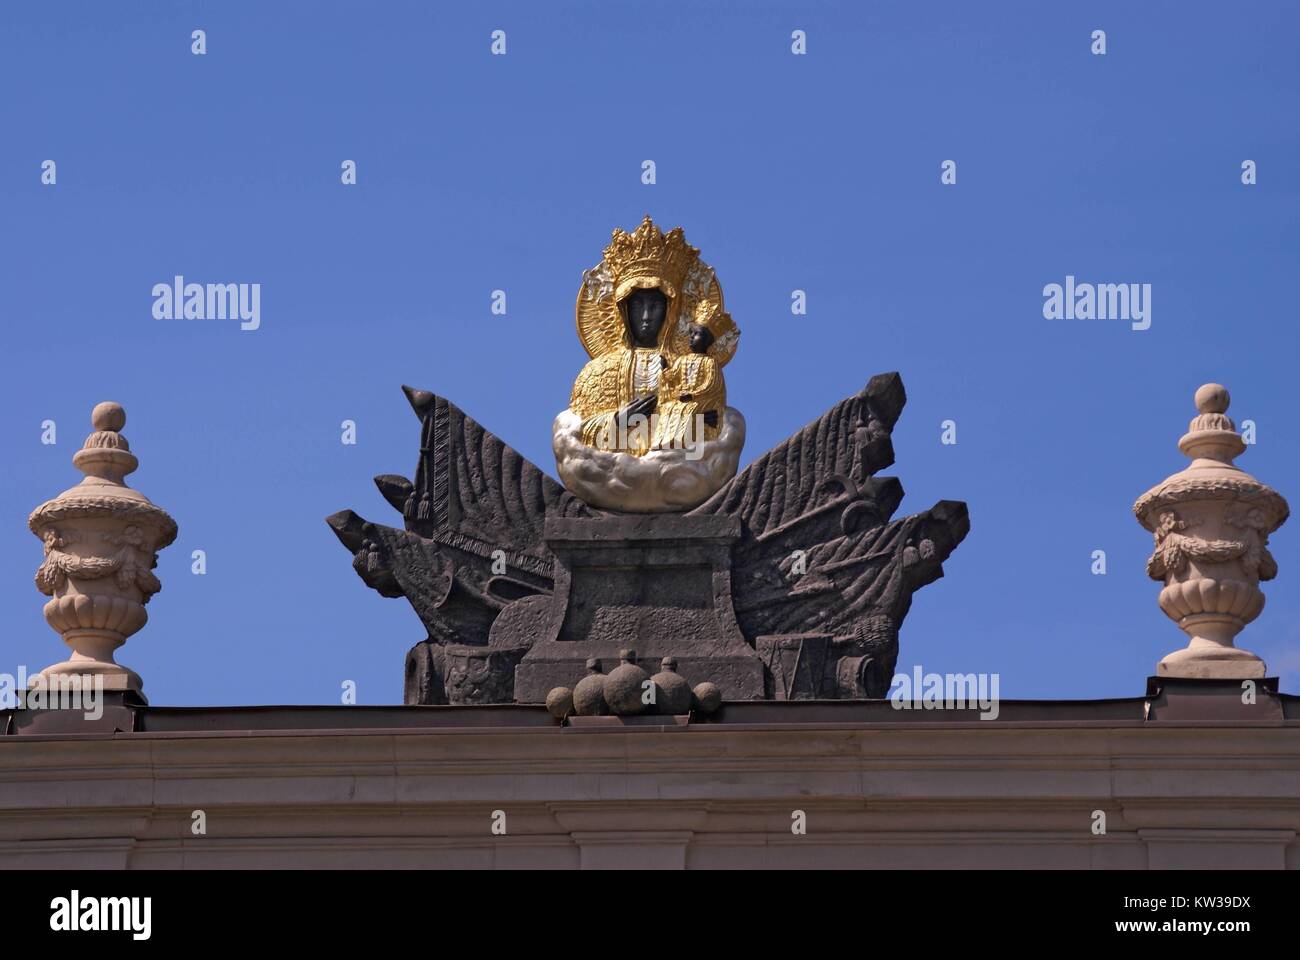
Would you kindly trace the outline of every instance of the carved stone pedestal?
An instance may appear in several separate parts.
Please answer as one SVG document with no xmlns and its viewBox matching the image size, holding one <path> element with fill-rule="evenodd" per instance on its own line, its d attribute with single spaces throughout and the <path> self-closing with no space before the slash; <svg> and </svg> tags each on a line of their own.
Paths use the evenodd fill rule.
<svg viewBox="0 0 1300 960">
<path fill-rule="evenodd" d="M 403 390 L 421 424 L 419 458 L 413 479 L 387 473 L 374 478 L 380 492 L 404 520 L 399 530 L 342 510 L 326 521 L 350 553 L 356 574 L 383 597 L 405 597 L 428 632 L 406 655 L 404 700 L 410 705 L 542 703 L 558 688 L 557 708 L 587 674 L 587 658 L 598 659 L 605 674 L 618 670 L 621 651 L 631 650 L 650 678 L 669 656 L 692 692 L 701 683 L 716 684 L 708 700 L 784 699 L 868 699 L 886 696 L 898 653 L 898 631 L 917 590 L 943 577 L 943 563 L 970 530 L 965 504 L 945 500 L 918 514 L 892 519 L 904 493 L 897 479 L 875 475 L 894 461 L 890 433 L 906 401 L 900 376 L 891 373 L 874 376 L 863 388 L 748 465 L 709 500 L 687 513 L 603 513 L 573 496 L 444 397 L 410 387 Z"/>
<path fill-rule="evenodd" d="M 764 694 L 764 665 L 743 636 L 732 609 L 731 548 L 740 535 L 739 519 L 729 516 L 628 515 L 602 518 L 548 518 L 544 540 L 556 559 L 554 592 L 546 604 L 536 603 L 538 638 L 515 671 L 515 700 L 536 703 L 556 686 L 574 687 L 585 674 L 587 658 L 599 658 L 606 671 L 618 664 L 620 650 L 633 649 L 641 663 L 658 664 L 665 655 L 677 658 L 677 670 L 691 686 L 709 680 L 720 687 L 725 700 L 761 699 Z"/>
</svg>

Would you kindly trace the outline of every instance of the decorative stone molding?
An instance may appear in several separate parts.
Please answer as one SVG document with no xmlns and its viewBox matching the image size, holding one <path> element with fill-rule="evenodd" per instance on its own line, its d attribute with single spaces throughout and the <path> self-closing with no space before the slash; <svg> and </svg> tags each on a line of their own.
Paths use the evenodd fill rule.
<svg viewBox="0 0 1300 960">
<path fill-rule="evenodd" d="M 521 707 L 473 708 L 496 717 L 490 725 L 450 719 L 431 729 L 397 729 L 397 715 L 437 718 L 444 708 L 321 707 L 317 723 L 296 727 L 304 716 L 250 708 L 164 711 L 173 722 L 151 721 L 146 707 L 141 731 L 113 736 L 0 736 L 0 866 L 12 877 L 31 869 L 461 869 L 661 865 L 661 852 L 675 849 L 678 867 L 724 869 L 943 869 L 958 868 L 1263 870 L 1299 867 L 1300 726 L 1280 718 L 1242 723 L 1206 719 L 1212 703 L 1250 714 L 1268 701 L 1262 686 L 1259 706 L 1241 705 L 1239 691 L 1169 693 L 1170 720 L 1143 720 L 1143 700 L 1004 704 L 997 721 L 907 722 L 887 704 L 841 703 L 840 721 L 782 722 L 780 716 L 827 709 L 832 703 L 729 704 L 722 710 L 786 708 L 760 722 L 676 727 L 667 722 L 513 727 L 501 720 Z M 193 839 L 190 814 L 200 808 L 221 836 Z M 509 836 L 484 830 L 485 813 L 505 806 Z M 804 809 L 810 828 L 806 836 L 791 835 L 791 810 Z M 1087 814 L 1106 812 L 1106 834 L 1093 835 Z M 295 728 L 260 729 L 292 715 Z M 1173 717 L 1176 699 L 1195 715 Z"/>
<path fill-rule="evenodd" d="M 86 475 L 79 484 L 37 507 L 29 517 L 29 528 L 44 541 L 44 560 L 34 576 L 37 588 L 51 598 L 44 608 L 45 619 L 74 652 L 68 660 L 46 668 L 32 680 L 67 674 L 102 676 L 105 690 L 128 690 L 143 696 L 140 676 L 114 661 L 114 651 L 147 622 L 146 603 L 162 586 L 153 572 L 159 550 L 173 542 L 177 534 L 177 523 L 163 510 L 124 483 L 124 477 L 139 465 L 121 432 L 126 420 L 122 406 L 104 401 L 91 412 L 94 431 L 73 458 L 74 465 Z"/>
<path fill-rule="evenodd" d="M 1246 447 L 1226 411 L 1231 401 L 1227 389 L 1218 384 L 1205 384 L 1195 392 L 1198 413 L 1179 442 L 1179 450 L 1193 462 L 1140 497 L 1133 508 L 1140 523 L 1154 535 L 1155 549 L 1146 566 L 1149 576 L 1166 584 L 1159 597 L 1160 608 L 1190 637 L 1189 645 L 1162 658 L 1156 674 L 1169 677 L 1239 679 L 1265 677 L 1265 664 L 1258 656 L 1234 646 L 1234 637 L 1263 610 L 1264 596 L 1257 583 L 1276 577 L 1277 565 L 1267 548 L 1268 536 L 1287 519 L 1290 510 L 1283 496 L 1235 466 L 1233 461 Z"/>
</svg>

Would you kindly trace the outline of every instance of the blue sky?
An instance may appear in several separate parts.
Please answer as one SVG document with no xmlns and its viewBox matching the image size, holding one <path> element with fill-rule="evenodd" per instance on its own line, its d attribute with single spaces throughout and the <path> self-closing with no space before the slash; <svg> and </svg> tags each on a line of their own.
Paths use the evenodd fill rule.
<svg viewBox="0 0 1300 960">
<path fill-rule="evenodd" d="M 10 0 L 0 13 L 0 286 L 6 315 L 0 359 L 0 671 L 35 670 L 65 657 L 32 582 L 41 544 L 25 527 L 29 510 L 80 479 L 70 463 L 100 399 L 121 401 L 140 468 L 129 480 L 179 520 L 180 539 L 161 554 L 150 623 L 119 652 L 156 704 L 336 703 L 347 679 L 363 703 L 400 703 L 403 653 L 424 634 L 409 606 L 365 589 L 323 519 L 342 507 L 395 524 L 370 477 L 414 471 L 419 428 L 398 387 L 403 382 L 441 392 L 550 473 L 550 425 L 584 359 L 571 312 L 582 270 L 596 262 L 613 226 L 632 228 L 646 211 L 665 227 L 679 224 L 717 272 L 744 338 L 727 371 L 729 398 L 748 418 L 747 462 L 880 372 L 900 370 L 910 399 L 893 436 L 908 513 L 946 497 L 969 502 L 973 529 L 937 583 L 919 592 L 902 632 L 899 669 L 998 672 L 1007 699 L 1139 696 L 1158 658 L 1184 643 L 1142 570 L 1151 542 L 1129 512 L 1135 497 L 1186 463 L 1176 449 L 1201 382 L 1222 381 L 1259 435 L 1239 465 L 1300 499 L 1296 382 L 1300 61 L 1293 55 L 1300 17 L 1290 4 L 1083 3 L 33 3 Z M 1300 681 L 1300 530 L 1286 525 L 1272 539 L 1280 570 L 1261 617 L 1240 636 L 1295 693 Z M 150 289 L 179 273 L 192 281 L 261 283 L 261 329 L 242 332 L 237 322 L 154 320 Z M 1152 324 L 1044 319 L 1042 287 L 1065 279 L 1152 284 Z M 807 291 L 808 315 L 790 314 L 793 289 Z M 358 444 L 339 443 L 342 420 L 357 421 Z M 506 30 L 507 55 L 490 55 L 492 30 Z M 207 551 L 207 575 L 190 574 L 192 550 Z M 957 161 L 957 185 L 940 184 L 940 163 Z M 791 55 L 792 30 L 807 31 L 807 55 Z M 1106 30 L 1107 55 L 1090 54 L 1092 30 Z M 357 162 L 358 185 L 340 184 L 342 161 Z M 507 291 L 507 315 L 490 313 L 492 290 Z M 1258 163 L 1258 185 L 1241 185 L 1244 159 Z M 192 30 L 206 30 L 207 55 L 190 53 Z M 39 183 L 44 160 L 57 161 L 57 185 Z M 939 443 L 945 419 L 957 421 L 957 444 Z M 58 444 L 40 444 L 45 419 L 57 422 Z M 656 161 L 657 184 L 641 184 L 643 160 Z M 1089 570 L 1096 549 L 1107 551 L 1107 575 Z"/>
</svg>

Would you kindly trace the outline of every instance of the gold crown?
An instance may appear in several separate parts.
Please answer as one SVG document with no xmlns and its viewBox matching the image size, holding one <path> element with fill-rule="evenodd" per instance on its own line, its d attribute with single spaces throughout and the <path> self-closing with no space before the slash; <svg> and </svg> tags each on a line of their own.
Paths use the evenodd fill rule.
<svg viewBox="0 0 1300 960">
<path fill-rule="evenodd" d="M 691 327 L 698 325 L 709 330 L 713 338 L 706 352 L 720 365 L 728 363 L 735 354 L 740 335 L 740 331 L 731 315 L 720 307 L 720 303 L 703 301 L 696 304 L 687 315 L 680 316 L 672 331 L 668 344 L 670 355 L 681 356 L 693 352 L 690 343 Z"/>
<path fill-rule="evenodd" d="M 694 324 L 705 326 L 714 337 L 715 341 L 732 331 L 736 331 L 738 336 L 738 329 L 731 315 L 712 304 L 704 303 L 695 312 Z"/>
<path fill-rule="evenodd" d="M 677 227 L 665 234 L 655 225 L 647 214 L 638 228 L 631 234 L 617 228 L 613 231 L 611 241 L 604 251 L 604 259 L 613 278 L 615 300 L 620 301 L 634 288 L 657 287 L 670 298 L 676 298 L 691 268 L 698 259 L 699 250 L 686 242 L 681 227 Z"/>
</svg>

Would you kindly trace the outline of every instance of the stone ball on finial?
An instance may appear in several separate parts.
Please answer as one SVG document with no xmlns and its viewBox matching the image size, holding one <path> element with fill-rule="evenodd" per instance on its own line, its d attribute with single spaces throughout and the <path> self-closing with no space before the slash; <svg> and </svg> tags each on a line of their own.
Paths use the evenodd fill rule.
<svg viewBox="0 0 1300 960">
<path fill-rule="evenodd" d="M 100 431 L 120 432 L 124 427 L 126 420 L 124 408 L 118 402 L 106 401 L 98 404 L 93 408 L 91 418 L 94 429 Z"/>
<path fill-rule="evenodd" d="M 1208 383 L 1201 386 L 1195 393 L 1194 400 L 1199 414 L 1222 414 L 1226 412 L 1230 404 L 1230 396 L 1227 388 L 1220 384 L 1214 383 Z"/>
<path fill-rule="evenodd" d="M 569 687 L 559 686 L 552 689 L 546 696 L 545 704 L 549 713 L 557 719 L 561 719 L 574 712 L 574 693 Z"/>
</svg>

